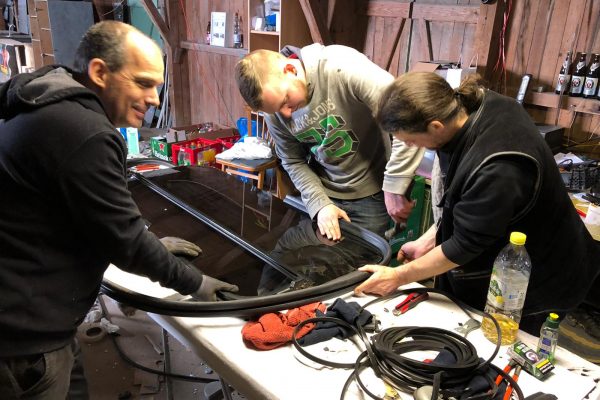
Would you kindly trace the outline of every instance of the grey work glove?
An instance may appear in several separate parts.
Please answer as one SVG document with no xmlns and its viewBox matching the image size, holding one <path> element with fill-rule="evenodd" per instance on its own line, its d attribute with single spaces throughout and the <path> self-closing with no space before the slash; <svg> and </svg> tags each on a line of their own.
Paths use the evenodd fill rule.
<svg viewBox="0 0 600 400">
<path fill-rule="evenodd" d="M 217 301 L 216 292 L 219 291 L 238 292 L 239 289 L 238 286 L 227 283 L 211 277 L 203 274 L 203 278 L 199 289 L 195 292 L 190 295 L 196 300 L 203 301 Z"/>
<path fill-rule="evenodd" d="M 177 255 L 183 255 L 193 257 L 195 257 L 202 253 L 202 249 L 195 244 L 180 238 L 174 237 L 164 237 L 159 239 L 167 249 L 171 253 Z"/>
</svg>

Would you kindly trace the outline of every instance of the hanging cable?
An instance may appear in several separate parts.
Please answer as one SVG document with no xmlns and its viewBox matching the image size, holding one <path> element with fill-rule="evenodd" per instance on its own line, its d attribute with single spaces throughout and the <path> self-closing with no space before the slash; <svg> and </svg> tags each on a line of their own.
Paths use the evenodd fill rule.
<svg viewBox="0 0 600 400">
<path fill-rule="evenodd" d="M 498 45 L 498 58 L 496 63 L 493 69 L 493 72 L 499 71 L 499 77 L 498 88 L 500 92 L 504 82 L 504 92 L 506 92 L 506 87 L 507 75 L 506 66 L 505 43 L 505 39 L 507 31 L 509 19 L 512 7 L 512 0 L 504 0 L 505 5 L 505 9 L 503 15 L 503 24 L 500 33 Z"/>
</svg>

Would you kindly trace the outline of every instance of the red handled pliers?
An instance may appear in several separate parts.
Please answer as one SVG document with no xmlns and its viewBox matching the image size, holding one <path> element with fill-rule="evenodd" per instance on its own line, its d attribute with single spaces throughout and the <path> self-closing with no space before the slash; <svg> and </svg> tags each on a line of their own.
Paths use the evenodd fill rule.
<svg viewBox="0 0 600 400">
<path fill-rule="evenodd" d="M 412 293 L 408 294 L 406 298 L 400 303 L 395 306 L 392 314 L 397 316 L 405 313 L 414 307 L 421 302 L 429 298 L 429 294 L 426 292 L 420 292 L 416 293 Z"/>
</svg>

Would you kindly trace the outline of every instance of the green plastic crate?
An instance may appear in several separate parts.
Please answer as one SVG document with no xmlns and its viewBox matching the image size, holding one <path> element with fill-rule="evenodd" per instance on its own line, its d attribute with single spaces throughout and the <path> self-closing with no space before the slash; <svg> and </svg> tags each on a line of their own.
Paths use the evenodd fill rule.
<svg viewBox="0 0 600 400">
<path fill-rule="evenodd" d="M 416 240 L 422 233 L 421 224 L 422 224 L 423 210 L 426 209 L 425 204 L 425 195 L 426 187 L 425 178 L 415 175 L 413 188 L 411 194 L 411 199 L 417 201 L 407 221 L 407 229 L 397 233 L 390 241 L 393 257 L 390 265 L 397 267 L 396 254 L 405 243 Z M 390 223 L 390 228 L 394 225 L 392 220 Z"/>
</svg>

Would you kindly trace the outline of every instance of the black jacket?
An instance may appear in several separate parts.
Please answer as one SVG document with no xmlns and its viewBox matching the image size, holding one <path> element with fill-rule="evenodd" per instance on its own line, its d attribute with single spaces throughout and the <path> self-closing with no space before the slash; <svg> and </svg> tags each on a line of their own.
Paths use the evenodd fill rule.
<svg viewBox="0 0 600 400">
<path fill-rule="evenodd" d="M 583 300 L 600 271 L 600 246 L 594 242 L 571 203 L 551 152 L 528 115 L 514 100 L 488 90 L 479 111 L 470 116 L 462 130 L 441 153 L 440 159 L 449 158 L 445 180 L 445 193 L 442 201 L 443 213 L 437 240 L 447 258 L 461 266 L 438 278 L 438 286 L 452 292 L 472 306 L 483 309 L 494 258 L 509 241 L 510 231 L 520 231 L 527 235 L 526 248 L 533 264 L 523 314 L 529 315 L 550 311 L 563 311 L 573 308 Z"/>
<path fill-rule="evenodd" d="M 146 230 L 139 211 L 127 189 L 125 167 L 127 151 L 124 139 L 108 119 L 97 96 L 74 80 L 65 67 L 49 66 L 30 74 L 19 74 L 0 87 L 0 276 L 0 357 L 36 354 L 60 348 L 70 341 L 97 296 L 103 273 L 110 263 L 130 272 L 141 274 L 185 294 L 195 291 L 201 283 L 202 274 L 169 253 L 154 235 Z"/>
</svg>

